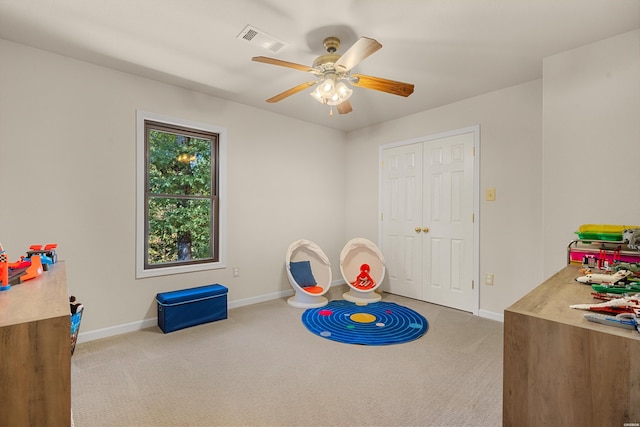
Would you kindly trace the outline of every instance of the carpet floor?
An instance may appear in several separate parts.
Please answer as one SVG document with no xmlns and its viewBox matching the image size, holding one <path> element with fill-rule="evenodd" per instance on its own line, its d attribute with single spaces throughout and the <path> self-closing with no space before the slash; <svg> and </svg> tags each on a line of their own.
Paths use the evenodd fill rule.
<svg viewBox="0 0 640 427">
<path fill-rule="evenodd" d="M 156 327 L 104 339 L 78 344 L 72 359 L 72 404 L 75 427 L 124 426 L 138 427 L 149 426 L 500 426 L 502 413 L 502 323 L 444 307 L 383 293 L 383 299 L 409 307 L 429 320 L 429 332 L 417 340 L 398 345 L 382 346 L 348 345 L 320 338 L 309 332 L 301 322 L 303 310 L 291 307 L 282 299 L 229 310 L 229 319 L 164 334 Z M 343 290 L 338 287 L 329 293 L 330 299 L 340 299 Z"/>
</svg>

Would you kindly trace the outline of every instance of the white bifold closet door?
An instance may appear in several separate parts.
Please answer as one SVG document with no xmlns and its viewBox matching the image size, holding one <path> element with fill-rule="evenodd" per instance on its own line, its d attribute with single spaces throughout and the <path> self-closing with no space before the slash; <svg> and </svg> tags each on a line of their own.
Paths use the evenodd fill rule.
<svg viewBox="0 0 640 427">
<path fill-rule="evenodd" d="M 386 288 L 388 292 L 471 312 L 477 312 L 478 303 L 473 281 L 474 269 L 474 132 L 469 132 L 383 149 L 382 161 L 382 215 L 381 219 L 382 249 L 386 261 L 389 280 Z"/>
</svg>

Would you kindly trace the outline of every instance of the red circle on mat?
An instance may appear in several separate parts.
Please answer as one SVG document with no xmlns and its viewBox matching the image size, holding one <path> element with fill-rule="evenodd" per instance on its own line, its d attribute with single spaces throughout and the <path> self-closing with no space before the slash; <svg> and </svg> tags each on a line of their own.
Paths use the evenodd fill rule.
<svg viewBox="0 0 640 427">
<path fill-rule="evenodd" d="M 391 314 L 393 312 L 391 310 L 387 309 L 386 312 L 387 314 Z"/>
<path fill-rule="evenodd" d="M 333 311 L 331 310 L 322 310 L 318 312 L 319 315 L 324 316 L 329 316 L 333 314 Z"/>
</svg>

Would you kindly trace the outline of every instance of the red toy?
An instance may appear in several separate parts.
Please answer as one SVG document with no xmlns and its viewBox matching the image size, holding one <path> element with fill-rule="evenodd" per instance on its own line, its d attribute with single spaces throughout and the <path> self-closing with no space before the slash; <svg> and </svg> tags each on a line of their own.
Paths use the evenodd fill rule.
<svg viewBox="0 0 640 427">
<path fill-rule="evenodd" d="M 0 290 L 8 290 L 10 287 L 8 276 L 9 267 L 7 262 L 8 258 L 6 253 L 3 249 L 2 245 L 0 243 Z"/>
<path fill-rule="evenodd" d="M 370 289 L 375 287 L 375 282 L 369 274 L 370 270 L 370 266 L 366 263 L 361 265 L 360 270 L 360 274 L 357 276 L 355 281 L 350 283 L 355 287 L 359 289 Z"/>
<path fill-rule="evenodd" d="M 35 278 L 43 273 L 43 268 L 40 257 L 39 255 L 35 255 L 31 257 L 31 263 L 22 276 L 20 276 L 20 282 L 22 282 Z"/>
<path fill-rule="evenodd" d="M 8 264 L 9 268 L 14 270 L 19 269 L 23 269 L 28 267 L 32 264 L 30 260 L 26 261 L 24 260 L 25 256 L 21 256 L 19 261 L 14 262 Z"/>
</svg>

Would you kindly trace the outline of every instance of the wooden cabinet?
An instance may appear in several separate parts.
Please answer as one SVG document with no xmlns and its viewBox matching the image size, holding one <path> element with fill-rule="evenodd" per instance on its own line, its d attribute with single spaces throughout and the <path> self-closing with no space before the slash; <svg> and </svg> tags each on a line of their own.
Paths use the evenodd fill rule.
<svg viewBox="0 0 640 427">
<path fill-rule="evenodd" d="M 625 423 L 640 423 L 640 334 L 635 331 L 590 322 L 584 319 L 585 311 L 568 308 L 573 304 L 600 302 L 591 297 L 591 287 L 574 281 L 580 275 L 579 267 L 571 265 L 566 267 L 507 309 L 504 315 L 503 426 L 621 426 Z"/>
<path fill-rule="evenodd" d="M 0 426 L 71 426 L 71 411 L 70 400 L 71 396 L 70 363 L 71 358 L 70 335 L 70 314 L 69 299 L 64 262 L 58 262 L 40 276 L 22 284 L 12 286 L 8 291 L 0 292 Z"/>
</svg>

